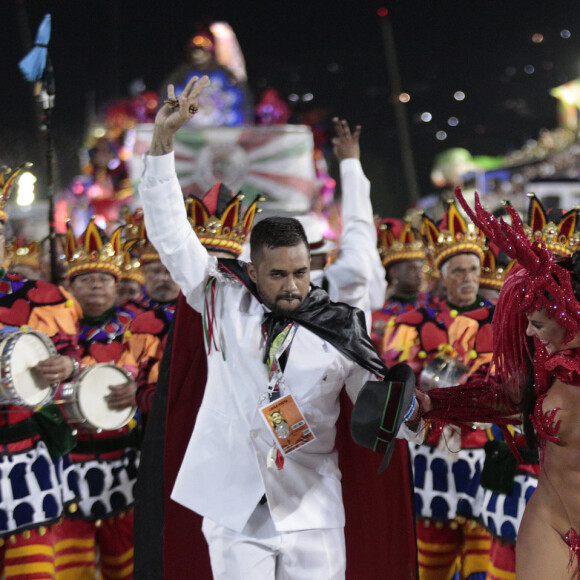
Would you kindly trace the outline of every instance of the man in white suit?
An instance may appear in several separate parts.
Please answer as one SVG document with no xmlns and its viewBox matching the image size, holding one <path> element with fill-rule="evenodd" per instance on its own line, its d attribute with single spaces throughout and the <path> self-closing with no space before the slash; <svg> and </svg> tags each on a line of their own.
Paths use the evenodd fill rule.
<svg viewBox="0 0 580 580">
<path fill-rule="evenodd" d="M 157 115 L 154 134 L 141 187 L 148 235 L 191 306 L 204 315 L 208 371 L 205 395 L 171 498 L 204 516 L 203 529 L 209 547 L 214 579 L 343 579 L 345 574 L 344 519 L 339 471 L 334 446 L 335 424 L 339 411 L 338 396 L 344 384 L 353 400 L 367 380 L 383 376 L 385 369 L 373 351 L 361 311 L 330 302 L 326 293 L 310 287 L 310 258 L 305 234 L 299 223 L 291 218 L 267 218 L 254 227 L 251 240 L 251 264 L 217 259 L 208 255 L 188 223 L 174 166 L 173 134 L 196 113 L 198 95 L 208 80 L 193 78 L 177 99 L 170 84 L 168 101 Z M 290 425 L 292 444 L 282 449 L 266 416 L 282 410 Z M 415 404 L 398 412 L 394 426 L 416 418 Z"/>
</svg>

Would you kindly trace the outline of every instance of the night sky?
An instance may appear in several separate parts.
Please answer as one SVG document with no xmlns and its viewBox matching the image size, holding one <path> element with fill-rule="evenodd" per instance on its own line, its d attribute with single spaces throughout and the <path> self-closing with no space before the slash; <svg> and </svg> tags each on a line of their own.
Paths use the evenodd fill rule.
<svg viewBox="0 0 580 580">
<path fill-rule="evenodd" d="M 249 83 L 257 101 L 263 88 L 273 86 L 283 95 L 312 93 L 314 99 L 297 107 L 296 115 L 316 108 L 326 120 L 336 114 L 362 126 L 363 165 L 372 182 L 374 204 L 383 215 L 400 215 L 404 210 L 405 188 L 388 71 L 377 10 L 386 5 L 393 28 L 402 89 L 412 97 L 405 107 L 421 195 L 434 190 L 428 178 L 434 156 L 446 148 L 462 146 L 479 155 L 499 155 L 521 147 L 542 128 L 556 127 L 556 104 L 548 89 L 580 76 L 580 3 L 576 0 L 525 1 L 415 0 L 258 1 L 185 2 L 173 0 L 4 0 L 0 3 L 2 84 L 0 92 L 0 162 L 13 166 L 27 159 L 42 164 L 43 149 L 37 135 L 30 86 L 23 81 L 17 66 L 45 13 L 52 13 L 52 39 L 50 45 L 57 90 L 53 126 L 61 187 L 78 172 L 78 154 L 90 114 L 114 98 L 127 96 L 130 82 L 141 77 L 149 90 L 158 90 L 165 76 L 183 60 L 183 46 L 199 20 L 225 20 L 233 27 L 245 56 Z M 433 115 L 429 124 L 419 120 L 424 111 Z M 467 95 L 460 103 L 453 98 L 457 90 Z M 447 139 L 438 141 L 436 131 L 446 131 Z M 455 128 L 448 125 L 450 116 L 459 120 Z M 532 35 L 542 35 L 542 42 L 533 42 Z"/>
</svg>

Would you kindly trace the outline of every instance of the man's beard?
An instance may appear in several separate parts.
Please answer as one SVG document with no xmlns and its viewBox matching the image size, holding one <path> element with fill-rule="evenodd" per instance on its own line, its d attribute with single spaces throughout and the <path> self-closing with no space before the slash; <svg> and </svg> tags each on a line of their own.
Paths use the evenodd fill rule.
<svg viewBox="0 0 580 580">
<path fill-rule="evenodd" d="M 300 294 L 296 293 L 282 293 L 277 295 L 275 301 L 271 304 L 265 301 L 264 303 L 270 310 L 276 314 L 283 315 L 293 311 L 300 305 L 303 300 L 303 298 Z M 290 300 L 291 299 L 299 301 L 296 306 L 284 308 L 283 304 L 290 304 L 285 301 Z"/>
</svg>

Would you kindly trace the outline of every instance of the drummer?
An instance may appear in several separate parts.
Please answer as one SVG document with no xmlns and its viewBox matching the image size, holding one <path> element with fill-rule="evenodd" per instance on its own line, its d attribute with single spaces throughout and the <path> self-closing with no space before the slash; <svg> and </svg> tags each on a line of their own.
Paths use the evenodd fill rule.
<svg viewBox="0 0 580 580">
<path fill-rule="evenodd" d="M 0 499 L 0 576 L 7 579 L 24 578 L 54 578 L 54 566 L 53 550 L 56 524 L 66 508 L 67 497 L 60 486 L 58 472 L 62 467 L 62 460 L 55 458 L 66 450 L 66 426 L 52 405 L 36 413 L 30 408 L 17 404 L 29 401 L 27 392 L 21 392 L 22 384 L 13 377 L 10 390 L 5 390 L 0 409 L 0 477 L 2 481 L 2 492 Z M 29 280 L 0 269 L 0 328 L 4 331 L 16 331 L 27 327 L 41 332 L 50 337 L 59 354 L 51 357 L 47 346 L 46 359 L 35 367 L 49 392 L 49 385 L 74 377 L 78 368 L 79 353 L 76 344 L 76 325 L 81 313 L 76 303 L 66 291 L 46 282 Z M 3 263 L 5 248 L 4 229 L 8 218 L 5 208 L 11 188 L 23 167 L 13 171 L 5 168 L 0 174 L 0 263 Z M 52 439 L 43 436 L 39 420 L 43 417 L 49 421 Z M 59 426 L 65 428 L 64 437 L 53 438 Z M 10 376 L 10 369 L 3 369 L 3 377 Z M 57 446 L 48 444 L 52 440 Z M 71 502 L 68 507 L 75 509 Z"/>
<path fill-rule="evenodd" d="M 137 423 L 133 420 L 126 426 L 115 431 L 106 430 L 98 431 L 80 426 L 76 434 L 77 446 L 71 456 L 73 464 L 66 476 L 77 480 L 80 488 L 79 512 L 65 519 L 59 529 L 56 551 L 57 578 L 94 578 L 98 554 L 100 554 L 100 574 L 105 580 L 131 578 L 133 573 L 133 493 L 139 459 Z M 69 264 L 68 276 L 71 290 L 82 309 L 83 316 L 79 326 L 79 341 L 83 366 L 99 363 L 114 363 L 131 372 L 136 371 L 134 362 L 126 354 L 122 356 L 122 338 L 126 326 L 135 314 L 115 304 L 122 257 L 119 229 L 115 231 L 108 243 L 92 219 L 82 237 L 83 243 L 78 245 L 69 226 L 65 255 Z M 121 385 L 109 388 L 108 407 L 113 410 L 123 410 L 135 405 L 136 383 L 131 381 Z"/>
<path fill-rule="evenodd" d="M 389 364 L 397 361 L 410 363 L 419 377 L 422 370 L 431 371 L 429 365 L 436 358 L 465 365 L 470 375 L 487 371 L 492 355 L 492 329 L 493 305 L 478 293 L 481 265 L 484 257 L 485 239 L 473 225 L 466 222 L 453 203 L 449 202 L 447 213 L 439 227 L 425 216 L 423 226 L 447 295 L 437 306 L 421 308 L 402 314 L 395 319 L 393 333 L 383 357 Z M 483 448 L 489 437 L 484 429 L 465 430 L 460 434 L 447 428 L 443 431 L 434 427 L 428 435 L 424 445 L 410 445 L 415 478 L 415 495 L 418 521 L 417 526 L 418 556 L 421 580 L 452 578 L 457 571 L 462 578 L 469 578 L 472 573 L 486 573 L 489 564 L 490 534 L 476 521 L 481 512 L 483 491 L 479 482 L 485 456 Z"/>
</svg>

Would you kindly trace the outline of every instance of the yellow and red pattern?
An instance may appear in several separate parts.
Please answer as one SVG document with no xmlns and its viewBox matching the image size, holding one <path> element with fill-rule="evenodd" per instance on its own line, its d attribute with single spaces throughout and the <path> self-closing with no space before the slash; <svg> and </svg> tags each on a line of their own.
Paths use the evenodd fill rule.
<svg viewBox="0 0 580 580">
<path fill-rule="evenodd" d="M 461 580 L 467 580 L 471 574 L 476 574 L 489 568 L 489 555 L 491 543 L 491 539 L 485 528 L 474 522 L 460 518 L 451 522 L 432 522 L 428 520 L 417 520 L 418 556 L 420 575 L 420 580 L 450 580 L 459 571 Z"/>
<path fill-rule="evenodd" d="M 67 237 L 65 249 L 65 253 L 69 268 L 67 275 L 69 280 L 78 275 L 94 272 L 105 272 L 111 274 L 118 280 L 121 275 L 121 265 L 123 258 L 122 254 L 121 241 L 122 226 L 114 231 L 109 242 L 105 243 L 93 217 L 89 222 L 85 231 L 77 243 L 69 222 L 67 225 Z"/>
<path fill-rule="evenodd" d="M 132 539 L 133 521 L 133 508 L 116 516 L 93 522 L 78 520 L 65 519 L 60 526 L 59 531 L 62 538 L 56 542 L 55 551 L 56 580 L 94 580 L 96 576 L 96 545 L 99 545 L 100 579 L 105 580 L 131 580 L 133 576 L 133 564 L 134 552 Z"/>
<path fill-rule="evenodd" d="M 53 580 L 55 576 L 54 547 L 55 537 L 54 530 L 59 524 L 49 526 L 41 526 L 36 529 L 25 531 L 0 540 L 0 568 L 4 571 L 2 578 L 6 580 Z"/>
</svg>

